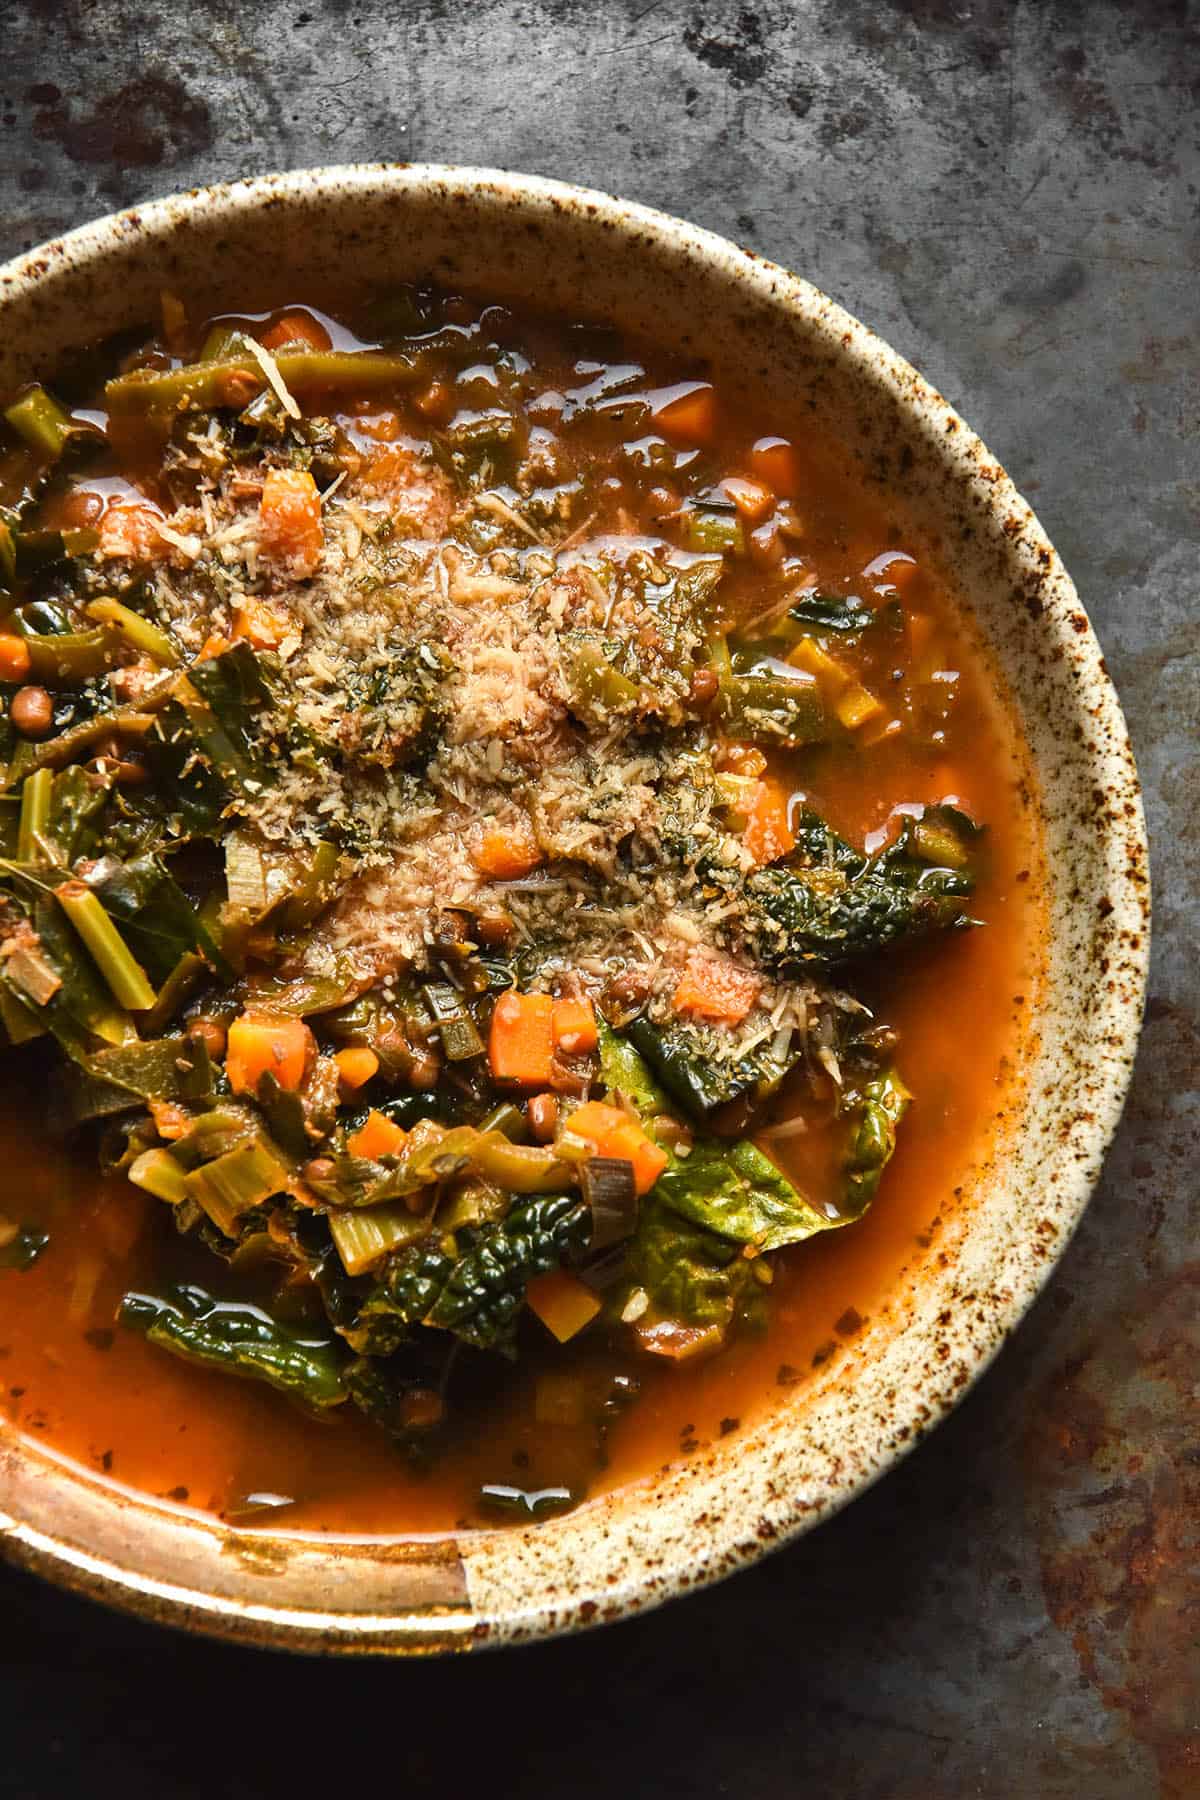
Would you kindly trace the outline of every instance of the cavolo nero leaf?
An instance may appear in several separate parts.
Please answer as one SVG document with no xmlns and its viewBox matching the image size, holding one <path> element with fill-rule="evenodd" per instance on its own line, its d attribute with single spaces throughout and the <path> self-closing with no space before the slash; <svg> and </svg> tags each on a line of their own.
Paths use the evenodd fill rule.
<svg viewBox="0 0 1200 1800">
<path fill-rule="evenodd" d="M 642 1016 L 627 1027 L 630 1040 L 674 1098 L 692 1116 L 702 1121 L 711 1113 L 734 1100 L 751 1096 L 761 1100 L 775 1090 L 800 1053 L 798 1046 L 780 1058 L 768 1042 L 734 1061 L 713 1055 L 705 1030 L 680 1019 L 660 1025 Z"/>
<path fill-rule="evenodd" d="M 528 1281 L 584 1254 L 591 1231 L 591 1210 L 575 1193 L 532 1197 L 515 1204 L 504 1219 L 460 1234 L 464 1247 L 458 1255 L 430 1243 L 396 1255 L 376 1291 L 365 1301 L 354 1324 L 345 1334 L 354 1347 L 372 1353 L 396 1347 L 408 1326 L 423 1324 L 448 1330 L 469 1345 L 511 1353 L 517 1317 L 523 1305 Z"/>
<path fill-rule="evenodd" d="M 668 1165 L 641 1206 L 638 1228 L 628 1249 L 630 1281 L 649 1295 L 651 1318 L 692 1326 L 717 1325 L 726 1330 L 752 1294 L 752 1266 L 744 1250 L 766 1251 L 811 1235 L 826 1223 L 793 1184 L 753 1144 L 700 1138 L 685 1159 L 668 1150 Z M 628 1097 L 647 1120 L 671 1109 L 670 1100 L 633 1044 L 602 1023 L 600 1031 L 601 1072 L 607 1087 Z"/>
<path fill-rule="evenodd" d="M 913 1098 L 894 1069 L 889 1068 L 849 1098 L 846 1108 L 849 1122 L 848 1146 L 843 1161 L 842 1214 L 847 1221 L 860 1218 L 875 1197 L 883 1171 L 895 1150 L 896 1132 Z"/>
<path fill-rule="evenodd" d="M 142 1332 L 148 1341 L 179 1357 L 229 1373 L 262 1381 L 307 1405 L 322 1410 L 343 1402 L 348 1395 L 343 1377 L 343 1353 L 326 1333 L 292 1330 L 249 1303 L 219 1301 L 197 1286 L 181 1285 L 162 1295 L 126 1293 L 118 1315 L 122 1324 Z"/>
<path fill-rule="evenodd" d="M 762 869 L 748 879 L 744 889 L 762 958 L 777 966 L 833 965 L 877 952 L 900 941 L 969 923 L 964 902 L 975 887 L 969 852 L 980 831 L 968 817 L 952 808 L 927 809 L 926 819 L 938 821 L 938 842 L 947 849 L 953 841 L 953 865 L 922 853 L 920 823 L 908 821 L 898 840 L 875 858 L 854 850 L 813 813 L 801 816 L 795 850 L 786 862 Z"/>
</svg>

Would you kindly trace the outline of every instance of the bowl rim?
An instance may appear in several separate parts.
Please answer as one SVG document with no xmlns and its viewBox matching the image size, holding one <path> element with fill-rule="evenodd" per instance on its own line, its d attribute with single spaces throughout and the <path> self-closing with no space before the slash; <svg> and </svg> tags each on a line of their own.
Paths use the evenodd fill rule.
<svg viewBox="0 0 1200 1800">
<path fill-rule="evenodd" d="M 1111 985 L 1103 1018 L 1110 1046 L 1087 1121 L 1075 1118 L 1075 1167 L 1064 1170 L 1055 1238 L 1044 1258 L 1020 1264 L 985 1332 L 971 1342 L 964 1376 L 925 1395 L 927 1417 L 887 1446 L 878 1461 L 818 1504 L 782 1501 L 769 1530 L 694 1569 L 650 1573 L 648 1562 L 614 1592 L 594 1586 L 573 1595 L 570 1610 L 544 1599 L 490 1620 L 476 1611 L 432 1618 L 427 1608 L 350 1616 L 270 1604 L 252 1606 L 155 1579 L 118 1559 L 100 1557 L 0 1509 L 0 1554 L 65 1586 L 134 1613 L 227 1639 L 309 1651 L 418 1654 L 555 1635 L 630 1614 L 723 1577 L 841 1509 L 897 1463 L 973 1387 L 1040 1293 L 1079 1223 L 1122 1114 L 1140 1028 L 1149 960 L 1149 890 L 1145 877 L 1125 882 L 1102 928 L 1114 946 L 1121 938 L 1121 982 Z M 485 192 L 502 205 L 591 214 L 618 232 L 633 230 L 703 262 L 774 310 L 795 309 L 819 327 L 842 356 L 940 435 L 937 453 L 958 467 L 985 471 L 986 511 L 1018 523 L 1009 535 L 1056 604 L 1043 615 L 1082 671 L 1096 730 L 1089 752 L 1097 772 L 1120 792 L 1125 811 L 1109 828 L 1110 847 L 1145 869 L 1148 852 L 1140 791 L 1125 722 L 1098 643 L 1066 570 L 1028 504 L 974 432 L 926 378 L 871 330 L 806 279 L 712 232 L 657 209 L 585 187 L 540 176 L 461 165 L 385 163 L 316 166 L 199 187 L 104 215 L 0 266 L 0 306 L 37 286 L 52 266 L 82 268 L 134 232 L 150 246 L 202 217 L 233 216 L 333 190 L 344 205 L 383 187 L 399 195 L 420 187 L 477 200 Z M 0 1465 L 56 1464 L 85 1487 L 90 1477 L 19 1437 L 8 1450 L 0 1429 Z M 530 1532 L 505 1531 L 507 1540 L 530 1539 Z"/>
</svg>

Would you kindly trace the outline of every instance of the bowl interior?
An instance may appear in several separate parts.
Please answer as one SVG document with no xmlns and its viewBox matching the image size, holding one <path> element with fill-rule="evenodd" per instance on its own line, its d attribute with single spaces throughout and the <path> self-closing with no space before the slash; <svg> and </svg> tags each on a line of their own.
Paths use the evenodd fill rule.
<svg viewBox="0 0 1200 1800">
<path fill-rule="evenodd" d="M 965 1195 L 951 1255 L 923 1269 L 797 1403 L 782 1406 L 746 1435 L 663 1477 L 534 1528 L 411 1543 L 340 1542 L 263 1532 L 236 1534 L 87 1477 L 0 1428 L 0 1546 L 58 1579 L 152 1614 L 232 1636 L 317 1649 L 423 1651 L 538 1635 L 619 1615 L 729 1571 L 845 1503 L 953 1405 L 1030 1303 L 1079 1218 L 1119 1112 L 1136 1043 L 1147 947 L 1145 847 L 1137 782 L 1121 714 L 1071 583 L 1028 508 L 978 440 L 912 369 L 816 289 L 710 235 L 616 200 L 522 177 L 440 169 L 368 168 L 312 172 L 201 191 L 100 222 L 0 270 L 0 389 L 53 370 L 70 347 L 156 316 L 162 288 L 179 289 L 196 310 L 242 309 L 422 277 L 550 311 L 610 321 L 710 361 L 726 389 L 747 396 L 787 393 L 787 409 L 842 440 L 868 480 L 886 486 L 936 539 L 1019 716 L 1036 770 L 1050 884 L 1044 974 L 1006 1127 Z"/>
</svg>

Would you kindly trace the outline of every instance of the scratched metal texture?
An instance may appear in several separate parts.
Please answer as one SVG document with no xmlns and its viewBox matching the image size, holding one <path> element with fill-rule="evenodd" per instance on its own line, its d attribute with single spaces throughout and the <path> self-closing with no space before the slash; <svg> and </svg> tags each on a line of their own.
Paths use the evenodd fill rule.
<svg viewBox="0 0 1200 1800">
<path fill-rule="evenodd" d="M 819 1794 L 863 1800 L 1145 1800 L 1200 1795 L 1200 1261 L 1196 1260 L 1200 1081 L 1200 630 L 1196 198 L 1200 12 L 1181 4 L 1017 4 L 999 0 L 760 0 L 740 6 L 669 0 L 474 0 L 474 4 L 62 0 L 0 7 L 0 252 L 9 255 L 101 212 L 217 177 L 376 157 L 472 162 L 573 178 L 691 217 L 801 271 L 874 326 L 948 394 L 1033 499 L 1093 616 L 1133 727 L 1154 839 L 1157 935 L 1147 1028 L 1130 1106 L 1098 1196 L 1062 1268 L 1004 1356 L 949 1424 L 878 1488 L 820 1532 L 719 1589 L 603 1634 L 455 1665 L 320 1666 L 186 1641 L 97 1610 L 12 1573 L 0 1574 L 0 1795 L 27 1798 L 94 1790 L 236 1799 L 348 1782 L 448 1793 L 765 1797 Z"/>
</svg>

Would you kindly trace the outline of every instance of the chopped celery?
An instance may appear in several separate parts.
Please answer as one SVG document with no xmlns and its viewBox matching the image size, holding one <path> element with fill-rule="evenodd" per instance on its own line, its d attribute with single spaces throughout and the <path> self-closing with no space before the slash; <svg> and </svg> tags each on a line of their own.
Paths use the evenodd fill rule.
<svg viewBox="0 0 1200 1800">
<path fill-rule="evenodd" d="M 134 1184 L 171 1205 L 179 1205 L 189 1198 L 186 1173 L 166 1148 L 152 1148 L 140 1154 L 128 1168 L 128 1177 Z"/>
<path fill-rule="evenodd" d="M 230 1237 L 237 1236 L 237 1222 L 244 1214 L 287 1188 L 291 1173 L 262 1138 L 249 1138 L 215 1159 L 193 1170 L 186 1178 L 187 1196 L 196 1202 L 223 1234 Z"/>
<path fill-rule="evenodd" d="M 771 673 L 731 674 L 721 681 L 719 692 L 720 715 L 726 732 L 731 738 L 792 748 L 824 741 L 827 735 L 826 714 L 817 681 L 797 673 L 789 677 Z"/>
<path fill-rule="evenodd" d="M 109 381 L 105 389 L 105 403 L 113 415 L 169 414 L 181 408 L 211 409 L 232 407 L 241 410 L 252 393 L 267 387 L 266 376 L 257 359 L 248 352 L 166 371 L 139 369 Z M 421 377 L 422 361 L 396 353 L 285 350 L 272 359 L 287 390 L 298 393 L 332 388 L 356 395 L 408 386 Z"/>
<path fill-rule="evenodd" d="M 724 509 L 690 506 L 684 510 L 681 523 L 684 541 L 688 549 L 697 552 L 719 552 L 724 554 L 743 555 L 746 549 L 744 526 L 735 508 Z"/>
<path fill-rule="evenodd" d="M 118 1003 L 130 1011 L 146 1011 L 155 1004 L 155 992 L 145 972 L 121 937 L 96 894 L 81 882 L 70 880 L 54 890 L 64 912 L 83 941 Z"/>
<path fill-rule="evenodd" d="M 331 1211 L 327 1218 L 329 1228 L 346 1273 L 352 1277 L 363 1273 L 395 1249 L 427 1235 L 429 1228 L 428 1212 L 411 1212 L 404 1200 L 369 1208 L 348 1208 Z"/>
<path fill-rule="evenodd" d="M 44 684 L 64 683 L 73 686 L 86 679 L 103 673 L 115 665 L 120 642 L 118 635 L 105 624 L 81 633 L 29 634 L 23 640 L 30 657 L 31 675 Z"/>
<path fill-rule="evenodd" d="M 17 862 L 30 863 L 44 860 L 43 844 L 48 826 L 54 776 L 48 768 L 43 768 L 28 776 L 22 785 L 17 844 Z"/>
<path fill-rule="evenodd" d="M 162 667 L 175 667 L 181 662 L 180 653 L 164 631 L 114 598 L 104 597 L 91 602 L 86 609 L 88 616 L 112 627 L 134 648 Z"/>
<path fill-rule="evenodd" d="M 39 384 L 27 389 L 5 412 L 4 416 L 10 425 L 31 448 L 48 461 L 58 461 L 70 438 L 80 428 L 60 404 Z"/>
<path fill-rule="evenodd" d="M 424 990 L 427 1008 L 438 1027 L 443 1052 L 450 1062 L 466 1061 L 483 1053 L 484 1045 L 467 1008 L 465 998 L 448 982 L 429 982 Z"/>
</svg>

